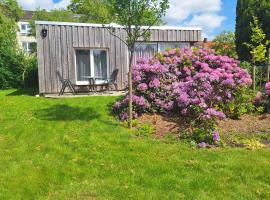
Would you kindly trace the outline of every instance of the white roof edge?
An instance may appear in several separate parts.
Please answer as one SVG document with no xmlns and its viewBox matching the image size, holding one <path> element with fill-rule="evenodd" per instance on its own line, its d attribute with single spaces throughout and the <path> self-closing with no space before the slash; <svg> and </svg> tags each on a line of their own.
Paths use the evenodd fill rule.
<svg viewBox="0 0 270 200">
<path fill-rule="evenodd" d="M 119 28 L 123 28 L 123 26 L 116 24 L 104 24 L 106 25 L 101 24 L 83 23 L 65 22 L 46 21 L 35 21 L 35 24 L 38 25 L 54 25 L 71 26 L 79 26 L 96 27 L 110 27 Z M 153 26 L 149 29 L 169 30 L 196 30 L 201 31 L 202 29 L 203 28 L 197 27 L 187 27 L 169 26 Z M 142 28 L 148 28 L 148 26 L 142 26 Z"/>
</svg>

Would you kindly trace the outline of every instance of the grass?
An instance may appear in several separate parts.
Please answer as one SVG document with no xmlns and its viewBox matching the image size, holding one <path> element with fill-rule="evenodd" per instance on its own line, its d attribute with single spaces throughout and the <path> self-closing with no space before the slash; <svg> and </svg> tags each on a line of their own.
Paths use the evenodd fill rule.
<svg viewBox="0 0 270 200">
<path fill-rule="evenodd" d="M 114 101 L 116 97 L 95 97 L 68 99 L 54 99 L 37 98 L 30 96 L 31 92 L 26 93 L 13 90 L 0 91 L 0 199 L 153 199 L 235 199 L 239 200 L 270 199 L 270 150 L 264 149 L 253 151 L 242 149 L 191 149 L 181 142 L 166 140 L 156 140 L 149 137 L 138 137 L 123 127 L 109 115 L 108 105 Z"/>
</svg>

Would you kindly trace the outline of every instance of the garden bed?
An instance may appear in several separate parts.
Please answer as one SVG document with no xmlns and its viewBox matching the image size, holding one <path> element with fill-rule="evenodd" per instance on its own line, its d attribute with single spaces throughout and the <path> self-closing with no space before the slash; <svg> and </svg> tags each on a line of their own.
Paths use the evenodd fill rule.
<svg viewBox="0 0 270 200">
<path fill-rule="evenodd" d="M 242 116 L 239 120 L 230 119 L 228 118 L 218 123 L 218 128 L 222 134 L 223 138 L 231 145 L 237 146 L 234 141 L 236 137 L 238 138 L 257 139 L 261 141 L 266 147 L 270 147 L 270 114 L 254 115 L 246 115 Z M 138 119 L 142 123 L 151 123 L 154 127 L 155 133 L 155 137 L 159 138 L 163 138 L 168 134 L 182 135 L 186 127 L 182 119 L 176 119 L 171 117 L 154 114 L 153 115 L 145 114 Z"/>
</svg>

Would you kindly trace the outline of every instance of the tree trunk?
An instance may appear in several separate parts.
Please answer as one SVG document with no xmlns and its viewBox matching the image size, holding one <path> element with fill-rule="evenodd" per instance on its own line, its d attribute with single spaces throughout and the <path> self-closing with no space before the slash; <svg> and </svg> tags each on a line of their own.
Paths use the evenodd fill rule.
<svg viewBox="0 0 270 200">
<path fill-rule="evenodd" d="M 269 78 L 270 74 L 269 76 L 270 70 L 270 47 L 268 50 L 268 60 L 267 73 L 267 82 L 269 82 Z"/>
<path fill-rule="evenodd" d="M 256 56 L 252 55 L 253 70 L 253 90 L 254 94 L 256 90 L 256 70 L 255 61 L 255 57 Z"/>
<path fill-rule="evenodd" d="M 132 120 L 133 116 L 132 107 L 132 95 L 133 91 L 132 84 L 132 64 L 134 51 L 132 49 L 130 50 L 129 51 L 129 70 L 128 77 L 129 93 L 129 102 L 128 115 L 129 117 L 128 122 L 129 128 L 132 128 Z"/>
</svg>

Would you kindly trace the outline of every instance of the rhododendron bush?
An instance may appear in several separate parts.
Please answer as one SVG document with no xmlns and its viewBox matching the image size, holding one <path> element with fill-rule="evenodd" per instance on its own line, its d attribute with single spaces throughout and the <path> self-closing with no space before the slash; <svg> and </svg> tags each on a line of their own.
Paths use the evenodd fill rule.
<svg viewBox="0 0 270 200">
<path fill-rule="evenodd" d="M 217 119 L 224 119 L 229 109 L 229 104 L 235 101 L 237 95 L 240 95 L 252 82 L 251 78 L 247 71 L 239 67 L 239 61 L 233 59 L 226 56 L 218 56 L 214 55 L 213 51 L 208 50 L 176 49 L 171 49 L 150 59 L 140 59 L 133 67 L 133 86 L 135 90 L 133 95 L 134 113 L 135 118 L 144 113 L 162 113 L 182 117 L 191 128 L 191 132 L 198 128 L 203 129 L 208 136 L 217 138 L 217 131 L 214 130 Z M 127 120 L 128 95 L 121 101 L 116 102 L 113 106 L 113 111 L 123 120 Z"/>
<path fill-rule="evenodd" d="M 262 92 L 259 91 L 256 96 L 253 102 L 256 107 L 257 107 L 262 109 L 259 109 L 260 111 L 265 112 L 269 112 L 270 110 L 270 82 L 267 82 L 265 85 L 264 91 Z"/>
</svg>

